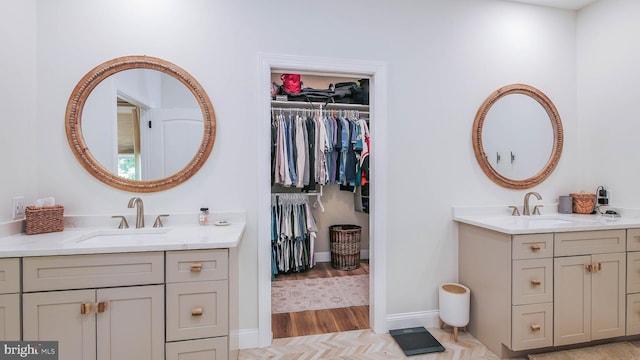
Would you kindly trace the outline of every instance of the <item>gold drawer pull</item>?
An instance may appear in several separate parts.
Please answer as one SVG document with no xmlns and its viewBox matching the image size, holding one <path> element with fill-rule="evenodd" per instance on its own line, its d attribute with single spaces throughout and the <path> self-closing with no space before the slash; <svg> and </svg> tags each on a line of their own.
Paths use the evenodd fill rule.
<svg viewBox="0 0 640 360">
<path fill-rule="evenodd" d="M 190 267 L 191 272 L 198 272 L 202 271 L 202 264 L 200 263 L 192 263 Z"/>
<path fill-rule="evenodd" d="M 531 326 L 531 330 L 534 331 L 539 331 L 541 330 L 541 326 L 538 324 L 532 324 Z"/>
<path fill-rule="evenodd" d="M 91 311 L 92 304 L 90 303 L 84 303 L 80 305 L 80 313 L 84 315 L 90 313 Z"/>
<path fill-rule="evenodd" d="M 106 305 L 106 303 L 104 302 L 100 302 L 96 304 L 96 312 L 99 313 L 104 313 Z"/>
<path fill-rule="evenodd" d="M 598 264 L 597 262 L 594 266 L 595 271 L 601 271 L 602 269 L 602 264 L 598 262 Z"/>
<path fill-rule="evenodd" d="M 203 308 L 201 307 L 196 307 L 198 308 L 193 308 L 191 311 L 192 316 L 201 316 L 203 313 Z"/>
<path fill-rule="evenodd" d="M 586 269 L 588 272 L 592 272 L 593 270 L 593 266 L 591 264 L 587 264 L 589 265 L 586 265 Z"/>
<path fill-rule="evenodd" d="M 541 249 L 541 245 L 539 244 L 532 244 L 531 246 L 531 250 L 535 252 L 536 251 L 542 250 Z"/>
<path fill-rule="evenodd" d="M 537 286 L 541 285 L 541 281 L 536 279 L 532 280 L 531 279 L 531 284 L 535 286 Z"/>
</svg>

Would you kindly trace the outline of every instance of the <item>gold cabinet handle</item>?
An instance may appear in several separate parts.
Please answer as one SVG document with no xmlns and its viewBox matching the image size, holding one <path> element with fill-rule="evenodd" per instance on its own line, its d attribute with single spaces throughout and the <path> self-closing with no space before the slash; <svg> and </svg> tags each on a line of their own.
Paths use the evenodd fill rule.
<svg viewBox="0 0 640 360">
<path fill-rule="evenodd" d="M 541 281 L 536 279 L 532 280 L 531 279 L 531 284 L 535 286 L 537 286 L 541 285 Z"/>
<path fill-rule="evenodd" d="M 597 272 L 602 270 L 602 265 L 601 263 L 598 263 L 591 265 L 592 264 L 586 265 L 586 270 L 589 272 Z"/>
<path fill-rule="evenodd" d="M 190 267 L 191 272 L 201 272 L 203 267 L 201 263 L 192 263 Z"/>
<path fill-rule="evenodd" d="M 96 312 L 99 313 L 104 313 L 105 311 L 106 306 L 106 302 L 100 302 L 96 304 Z"/>
<path fill-rule="evenodd" d="M 531 326 L 531 330 L 534 331 L 539 331 L 541 330 L 541 326 L 538 324 L 532 324 Z"/>
<path fill-rule="evenodd" d="M 541 249 L 541 245 L 539 244 L 532 244 L 530 248 L 531 248 L 531 250 L 535 252 L 536 251 L 542 250 Z"/>
<path fill-rule="evenodd" d="M 91 312 L 92 303 L 84 303 L 80 305 L 80 314 L 87 314 Z"/>
<path fill-rule="evenodd" d="M 192 308 L 191 312 L 192 316 L 201 316 L 203 313 L 203 308 L 201 307 L 195 307 L 197 308 Z"/>
</svg>

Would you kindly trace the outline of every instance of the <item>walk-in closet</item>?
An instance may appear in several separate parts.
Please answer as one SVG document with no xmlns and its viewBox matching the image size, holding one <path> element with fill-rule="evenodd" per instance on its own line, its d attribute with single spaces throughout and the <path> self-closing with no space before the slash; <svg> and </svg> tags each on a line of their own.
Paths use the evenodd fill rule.
<svg viewBox="0 0 640 360">
<path fill-rule="evenodd" d="M 271 132 L 271 235 L 272 264 L 271 301 L 273 338 L 280 338 L 369 328 L 369 224 L 370 189 L 369 150 L 373 141 L 369 129 L 370 124 L 368 79 L 356 76 L 284 71 L 272 71 Z"/>
</svg>

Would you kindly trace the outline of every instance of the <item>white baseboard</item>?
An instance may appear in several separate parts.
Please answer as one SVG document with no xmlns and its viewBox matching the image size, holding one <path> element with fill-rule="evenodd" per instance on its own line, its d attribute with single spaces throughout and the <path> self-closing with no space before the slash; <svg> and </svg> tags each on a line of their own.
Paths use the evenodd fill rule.
<svg viewBox="0 0 640 360">
<path fill-rule="evenodd" d="M 387 330 L 394 329 L 399 329 L 423 326 L 427 328 L 439 327 L 439 310 L 434 310 L 428 311 L 386 315 Z M 255 329 L 247 329 L 239 331 L 239 349 L 249 349 L 259 347 L 259 332 L 257 328 Z"/>
<path fill-rule="evenodd" d="M 430 311 L 426 311 L 407 313 L 395 314 L 387 315 L 386 320 L 387 330 L 424 326 L 426 328 L 435 327 L 439 327 L 439 310 L 432 310 Z"/>
<path fill-rule="evenodd" d="M 331 260 L 331 253 L 329 252 L 315 252 L 316 263 L 317 262 L 330 262 Z M 369 250 L 361 250 L 360 253 L 360 258 L 363 259 L 369 259 Z"/>
<path fill-rule="evenodd" d="M 258 327 L 253 329 L 244 329 L 238 331 L 238 341 L 239 349 L 250 349 L 259 347 L 259 331 Z"/>
</svg>

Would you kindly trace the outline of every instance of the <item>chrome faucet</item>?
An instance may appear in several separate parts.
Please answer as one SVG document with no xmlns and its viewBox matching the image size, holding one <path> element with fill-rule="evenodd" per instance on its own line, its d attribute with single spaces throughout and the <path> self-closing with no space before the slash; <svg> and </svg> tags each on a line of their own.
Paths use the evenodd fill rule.
<svg viewBox="0 0 640 360">
<path fill-rule="evenodd" d="M 533 195 L 539 200 L 543 200 L 542 199 L 541 195 L 536 192 L 527 192 L 529 193 L 525 194 L 523 208 L 523 214 L 521 215 L 530 215 L 529 204 L 529 198 L 532 194 Z"/>
<path fill-rule="evenodd" d="M 142 199 L 139 197 L 134 197 L 129 200 L 128 204 L 128 208 L 132 208 L 135 206 L 137 210 L 136 217 L 136 228 L 144 228 L 144 207 Z"/>
</svg>

